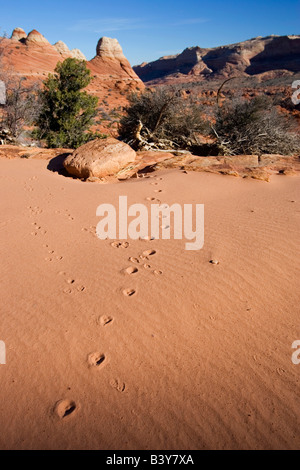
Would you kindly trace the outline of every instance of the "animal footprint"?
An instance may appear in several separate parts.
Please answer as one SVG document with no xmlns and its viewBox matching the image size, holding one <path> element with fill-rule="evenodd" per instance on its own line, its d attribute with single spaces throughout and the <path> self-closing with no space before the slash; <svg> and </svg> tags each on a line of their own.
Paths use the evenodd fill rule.
<svg viewBox="0 0 300 470">
<path fill-rule="evenodd" d="M 133 289 L 124 289 L 123 292 L 124 296 L 130 297 L 134 295 L 135 295 L 136 291 Z"/>
<path fill-rule="evenodd" d="M 66 294 L 71 294 L 72 293 L 72 289 L 65 289 L 63 292 Z"/>
<path fill-rule="evenodd" d="M 129 247 L 129 243 L 128 242 L 124 242 L 122 243 L 121 243 L 120 247 L 125 249 Z"/>
<path fill-rule="evenodd" d="M 144 251 L 142 255 L 145 257 L 151 256 L 156 254 L 156 251 L 154 250 L 148 250 Z"/>
<path fill-rule="evenodd" d="M 157 275 L 161 275 L 164 273 L 160 270 L 155 270 L 154 269 L 153 274 Z"/>
<path fill-rule="evenodd" d="M 88 362 L 89 366 L 99 367 L 103 364 L 106 359 L 105 354 L 104 354 L 97 352 L 93 352 L 95 353 L 91 353 L 88 357 Z"/>
<path fill-rule="evenodd" d="M 85 290 L 85 286 L 78 286 L 77 289 L 78 292 L 83 292 Z"/>
<path fill-rule="evenodd" d="M 125 383 L 118 379 L 115 379 L 110 381 L 110 385 L 116 390 L 119 392 L 124 392 L 126 387 Z"/>
<path fill-rule="evenodd" d="M 121 243 L 119 242 L 113 242 L 112 241 L 111 246 L 115 248 L 119 248 L 121 245 Z"/>
<path fill-rule="evenodd" d="M 99 317 L 98 322 L 101 326 L 105 326 L 112 322 L 113 322 L 113 318 L 110 316 L 102 315 L 104 316 Z"/>
<path fill-rule="evenodd" d="M 131 266 L 126 269 L 125 270 L 126 273 L 130 275 L 138 273 L 138 268 Z"/>
<path fill-rule="evenodd" d="M 140 262 L 138 258 L 130 257 L 129 260 L 130 261 L 136 264 L 140 264 L 138 263 Z"/>
<path fill-rule="evenodd" d="M 54 411 L 59 418 L 62 419 L 74 413 L 77 407 L 76 403 L 75 402 L 71 400 L 65 399 L 66 400 L 61 400 L 57 402 L 54 408 Z"/>
<path fill-rule="evenodd" d="M 129 243 L 127 242 L 112 242 L 111 245 L 112 247 L 117 248 L 123 248 L 125 249 L 129 247 Z"/>
<path fill-rule="evenodd" d="M 155 237 L 153 236 L 143 236 L 145 237 L 140 237 L 141 240 L 147 241 L 151 241 L 155 240 Z"/>
</svg>

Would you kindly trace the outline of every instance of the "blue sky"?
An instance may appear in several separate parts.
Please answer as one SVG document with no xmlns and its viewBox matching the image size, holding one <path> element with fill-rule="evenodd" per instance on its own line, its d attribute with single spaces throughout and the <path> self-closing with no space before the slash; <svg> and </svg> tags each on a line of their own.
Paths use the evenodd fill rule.
<svg viewBox="0 0 300 470">
<path fill-rule="evenodd" d="M 216 0 L 212 1 L 190 0 L 154 0 L 150 1 L 136 0 L 114 0 L 110 2 L 99 0 L 10 0 L 1 4 L 0 29 L 10 34 L 15 26 L 22 27 L 27 33 L 33 29 L 37 29 L 52 43 L 62 39 L 70 48 L 79 48 L 90 60 L 95 54 L 95 50 L 98 39 L 103 36 L 113 37 L 118 39 L 126 56 L 132 65 L 157 59 L 162 56 L 181 52 L 184 48 L 198 45 L 202 47 L 213 47 L 237 42 L 258 36 L 296 34 L 300 34 L 300 0 L 274 0 L 226 1 Z"/>
</svg>

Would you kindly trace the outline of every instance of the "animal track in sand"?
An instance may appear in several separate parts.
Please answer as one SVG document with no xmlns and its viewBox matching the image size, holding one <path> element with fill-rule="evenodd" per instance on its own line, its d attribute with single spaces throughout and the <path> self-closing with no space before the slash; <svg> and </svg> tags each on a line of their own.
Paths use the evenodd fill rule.
<svg viewBox="0 0 300 470">
<path fill-rule="evenodd" d="M 151 241 L 155 240 L 155 237 L 153 236 L 143 236 L 145 237 L 140 237 L 141 240 L 146 241 Z"/>
<path fill-rule="evenodd" d="M 217 260 L 211 259 L 209 262 L 210 264 L 217 265 L 219 264 L 219 261 Z"/>
<path fill-rule="evenodd" d="M 75 284 L 76 282 L 76 280 L 72 278 L 68 278 L 67 280 L 66 278 L 66 284 L 67 282 L 70 286 Z M 85 291 L 86 287 L 82 285 L 78 285 L 76 288 L 76 289 L 78 292 L 82 292 Z M 65 288 L 63 292 L 67 294 L 72 294 L 73 292 L 74 291 L 70 288 Z M 67 274 L 63 271 L 62 271 L 57 274 L 65 276 Z M 75 286 L 74 287 L 75 289 Z"/>
<path fill-rule="evenodd" d="M 138 268 L 131 266 L 125 269 L 125 271 L 126 273 L 130 275 L 138 273 Z"/>
<path fill-rule="evenodd" d="M 136 294 L 136 290 L 132 289 L 124 289 L 123 291 L 123 295 L 129 297 L 130 297 Z"/>
<path fill-rule="evenodd" d="M 161 190 L 154 190 L 155 193 L 161 193 L 163 191 Z"/>
<path fill-rule="evenodd" d="M 126 384 L 119 379 L 114 379 L 110 381 L 110 385 L 116 390 L 119 392 L 124 392 L 126 388 Z"/>
<path fill-rule="evenodd" d="M 118 242 L 116 241 L 111 243 L 111 246 L 115 248 L 121 248 L 125 249 L 129 247 L 129 243 L 127 242 Z"/>
<path fill-rule="evenodd" d="M 41 235 L 45 235 L 47 232 L 41 228 L 43 227 L 41 226 L 36 222 L 32 222 L 33 228 L 34 226 L 34 230 L 35 231 L 31 232 L 31 235 L 35 236 L 41 234 Z"/>
<path fill-rule="evenodd" d="M 33 206 L 35 207 L 29 206 L 27 207 L 32 215 L 37 215 L 42 213 L 44 211 L 38 206 Z"/>
<path fill-rule="evenodd" d="M 106 358 L 105 354 L 97 352 L 95 352 L 88 355 L 88 362 L 89 366 L 98 367 L 102 366 L 103 365 Z"/>
<path fill-rule="evenodd" d="M 97 321 L 101 326 L 105 326 L 111 323 L 112 321 L 113 323 L 113 318 L 110 316 L 104 315 L 100 317 L 99 317 Z"/>
<path fill-rule="evenodd" d="M 129 261 L 130 261 L 136 264 L 139 264 L 140 262 L 138 258 L 130 257 L 129 256 Z"/>
<path fill-rule="evenodd" d="M 85 286 L 78 286 L 77 289 L 78 292 L 82 292 L 85 291 L 86 287 L 85 289 Z"/>
<path fill-rule="evenodd" d="M 61 400 L 57 402 L 54 408 L 54 411 L 59 418 L 62 419 L 74 413 L 77 408 L 77 406 L 75 402 L 71 400 L 65 399 L 66 400 Z"/>
<path fill-rule="evenodd" d="M 141 254 L 145 257 L 152 256 L 156 254 L 156 251 L 154 250 L 147 250 L 145 251 Z"/>
<path fill-rule="evenodd" d="M 66 294 L 72 294 L 72 289 L 65 289 L 63 292 Z"/>
<path fill-rule="evenodd" d="M 145 264 L 142 266 L 146 269 L 151 269 L 151 266 L 149 264 Z"/>
<path fill-rule="evenodd" d="M 160 270 L 155 270 L 154 269 L 153 274 L 157 275 L 161 275 L 164 273 Z"/>
<path fill-rule="evenodd" d="M 155 203 L 161 204 L 161 200 L 158 199 L 154 197 L 152 197 L 148 196 L 150 197 L 145 198 L 146 200 L 152 202 L 157 202 Z"/>
<path fill-rule="evenodd" d="M 95 237 L 97 237 L 96 228 L 96 226 L 91 226 L 88 228 L 82 228 L 81 231 L 84 231 L 89 233 Z"/>
</svg>

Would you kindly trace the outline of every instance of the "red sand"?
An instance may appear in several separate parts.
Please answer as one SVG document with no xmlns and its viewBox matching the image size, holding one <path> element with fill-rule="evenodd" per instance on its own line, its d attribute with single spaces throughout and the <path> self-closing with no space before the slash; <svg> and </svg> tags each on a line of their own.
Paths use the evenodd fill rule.
<svg viewBox="0 0 300 470">
<path fill-rule="evenodd" d="M 7 365 L 0 365 L 0 449 L 300 449 L 299 366 L 292 364 L 292 342 L 300 338 L 299 305 L 299 246 L 300 212 L 299 177 L 273 176 L 270 183 L 203 173 L 183 173 L 179 170 L 158 172 L 146 178 L 110 185 L 84 183 L 47 171 L 47 160 L 1 159 L 0 164 L 1 186 L 1 297 L 0 336 L 7 348 Z M 128 241 L 128 248 L 114 248 L 109 241 L 100 241 L 95 235 L 97 205 L 106 202 L 118 205 L 118 195 L 127 195 L 129 204 L 146 201 L 159 188 L 162 203 L 205 203 L 205 245 L 201 251 L 186 251 L 181 240 Z M 150 247 L 157 252 L 146 261 L 138 257 Z M 127 297 L 122 292 L 127 289 L 136 290 L 135 296 Z M 138 273 L 128 274 L 124 269 L 136 265 Z M 138 264 L 128 261 L 130 257 L 140 259 Z M 209 264 L 211 258 L 220 261 L 218 265 Z"/>
</svg>

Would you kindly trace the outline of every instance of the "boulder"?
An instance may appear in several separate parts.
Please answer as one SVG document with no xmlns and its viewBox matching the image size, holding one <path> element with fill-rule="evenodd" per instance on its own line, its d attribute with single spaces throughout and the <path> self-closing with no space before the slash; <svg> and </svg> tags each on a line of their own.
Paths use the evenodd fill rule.
<svg viewBox="0 0 300 470">
<path fill-rule="evenodd" d="M 111 137 L 103 139 L 98 139 L 91 141 L 75 150 L 72 155 L 68 156 L 64 162 L 64 166 L 68 173 L 74 176 L 85 179 L 92 177 L 102 178 L 108 176 L 115 175 L 131 163 L 135 161 L 136 155 L 135 151 L 128 145 Z"/>
</svg>

